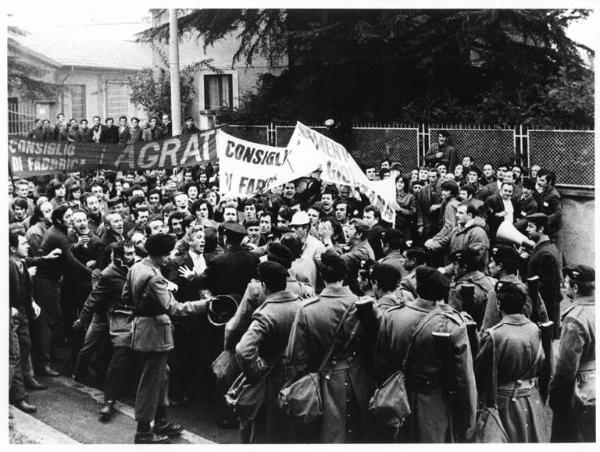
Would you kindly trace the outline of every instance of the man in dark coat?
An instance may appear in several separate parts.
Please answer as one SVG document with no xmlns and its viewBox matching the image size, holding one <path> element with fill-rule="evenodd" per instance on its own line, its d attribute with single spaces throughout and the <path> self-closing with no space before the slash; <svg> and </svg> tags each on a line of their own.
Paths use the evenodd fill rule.
<svg viewBox="0 0 600 452">
<path fill-rule="evenodd" d="M 541 297 L 544 302 L 550 320 L 554 322 L 554 338 L 558 339 L 560 335 L 560 303 L 562 299 L 561 289 L 562 279 L 562 256 L 556 245 L 552 242 L 547 234 L 548 228 L 548 217 L 542 213 L 537 213 L 527 217 L 528 224 L 526 230 L 528 236 L 531 239 L 528 244 L 534 247 L 527 264 L 527 277 L 539 276 L 539 292 Z"/>
<path fill-rule="evenodd" d="M 135 259 L 135 249 L 132 243 L 121 241 L 109 247 L 112 257 L 112 263 L 102 271 L 97 282 L 86 300 L 78 318 L 73 324 L 73 330 L 87 330 L 84 346 L 79 355 L 75 371 L 77 378 L 81 377 L 90 362 L 91 354 L 88 350 L 93 350 L 95 337 L 101 340 L 110 333 L 112 339 L 113 351 L 106 376 L 105 387 L 105 402 L 100 412 L 103 421 L 109 420 L 113 413 L 115 401 L 125 394 L 124 386 L 133 371 L 132 365 L 134 360 L 130 349 L 131 333 L 131 323 L 128 317 L 132 315 L 131 307 L 125 307 L 124 314 L 121 300 L 122 290 L 125 283 L 128 270 L 133 264 Z"/>
<path fill-rule="evenodd" d="M 46 389 L 47 387 L 38 382 L 34 377 L 30 362 L 31 341 L 29 324 L 30 320 L 38 317 L 41 310 L 32 297 L 32 282 L 25 261 L 28 253 L 29 245 L 22 230 L 11 231 L 9 238 L 9 301 L 11 309 L 11 317 L 14 325 L 20 351 L 20 361 L 19 365 L 22 371 L 25 388 L 30 389 Z"/>
<path fill-rule="evenodd" d="M 458 158 L 456 149 L 448 143 L 450 137 L 448 132 L 444 130 L 438 131 L 438 142 L 431 145 L 425 156 L 425 161 L 430 168 L 434 168 L 439 164 L 444 164 L 449 172 L 453 172 L 458 162 Z"/>
<path fill-rule="evenodd" d="M 149 121 L 149 127 L 143 130 L 143 134 L 142 137 L 144 142 L 150 142 L 159 140 L 163 138 L 164 136 L 163 130 L 158 126 L 158 119 L 155 117 L 151 117 Z"/>
<path fill-rule="evenodd" d="M 521 217 L 518 203 L 513 196 L 514 185 L 503 181 L 500 191 L 491 195 L 487 198 L 485 203 L 488 211 L 487 216 L 490 229 L 490 236 L 493 240 L 496 236 L 498 228 L 502 222 L 507 221 L 512 225 Z"/>
<path fill-rule="evenodd" d="M 185 120 L 185 124 L 182 130 L 182 135 L 186 136 L 188 135 L 192 135 L 200 132 L 200 131 L 196 126 L 194 123 L 194 120 L 192 116 L 188 116 Z"/>
<path fill-rule="evenodd" d="M 542 169 L 537 174 L 536 190 L 534 196 L 538 204 L 538 211 L 548 216 L 548 229 L 546 232 L 551 239 L 555 240 L 561 224 L 561 197 L 555 187 L 556 180 L 556 176 L 554 172 Z"/>
<path fill-rule="evenodd" d="M 595 418 L 596 402 L 595 379 L 596 370 L 595 363 L 595 270 L 582 264 L 574 267 L 566 269 L 567 279 L 567 295 L 574 305 L 562 315 L 562 331 L 554 374 L 550 384 L 549 403 L 554 413 L 551 442 L 595 442 L 596 423 Z"/>
<path fill-rule="evenodd" d="M 107 144 L 115 144 L 119 143 L 119 127 L 114 124 L 114 118 L 107 118 L 105 127 L 102 131 L 100 138 L 100 143 Z"/>
<path fill-rule="evenodd" d="M 439 172 L 434 169 L 429 170 L 429 181 L 418 194 L 416 198 L 417 206 L 417 231 L 420 237 L 423 242 L 437 233 L 439 229 L 439 223 L 442 193 L 441 186 L 439 179 Z"/>
<path fill-rule="evenodd" d="M 119 124 L 118 128 L 119 136 L 118 143 L 121 144 L 126 144 L 130 142 L 131 136 L 130 129 L 127 123 L 127 117 L 122 115 L 119 119 Z"/>
<path fill-rule="evenodd" d="M 197 277 L 199 288 L 210 290 L 212 295 L 236 294 L 241 297 L 245 291 L 247 285 L 256 274 L 259 258 L 257 255 L 242 247 L 241 243 L 246 234 L 246 230 L 242 225 L 236 222 L 224 222 L 222 226 L 225 246 L 226 248 L 225 252 L 217 256 L 208 263 L 205 271 Z M 234 279 L 231 275 L 235 275 Z"/>
<path fill-rule="evenodd" d="M 61 255 L 56 259 L 50 261 L 42 260 L 38 266 L 37 272 L 33 281 L 33 293 L 34 297 L 42 309 L 40 316 L 33 323 L 34 340 L 35 344 L 33 358 L 38 375 L 51 376 L 58 376 L 57 372 L 49 367 L 53 338 L 57 339 L 64 334 L 61 330 L 61 321 L 59 317 L 60 307 L 60 279 L 67 275 L 71 278 L 83 281 L 91 278 L 91 270 L 77 260 L 73 255 L 70 248 L 67 234 L 68 228 L 72 226 L 72 212 L 68 205 L 64 204 L 55 209 L 52 214 L 52 225 L 47 231 L 41 246 L 41 254 L 45 255 L 56 248 L 61 249 Z"/>
<path fill-rule="evenodd" d="M 93 119 L 93 124 L 91 130 L 92 137 L 92 141 L 97 144 L 102 143 L 101 139 L 103 136 L 106 126 L 101 124 L 101 118 L 98 116 L 94 116 Z"/>
<path fill-rule="evenodd" d="M 139 118 L 135 117 L 131 117 L 131 126 L 129 130 L 130 134 L 130 136 L 129 143 L 132 144 L 139 143 L 143 142 L 143 130 L 139 125 Z"/>
</svg>

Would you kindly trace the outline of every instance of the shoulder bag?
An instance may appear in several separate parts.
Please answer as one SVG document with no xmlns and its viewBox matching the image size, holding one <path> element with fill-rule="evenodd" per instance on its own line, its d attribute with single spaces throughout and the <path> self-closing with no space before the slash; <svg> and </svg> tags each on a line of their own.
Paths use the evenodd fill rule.
<svg viewBox="0 0 600 452">
<path fill-rule="evenodd" d="M 354 304 L 353 302 L 349 308 L 345 311 L 335 330 L 330 347 L 324 356 L 320 365 L 317 371 L 308 374 L 293 382 L 288 382 L 280 391 L 278 397 L 278 405 L 282 411 L 292 418 L 304 424 L 311 423 L 322 416 L 321 376 L 328 364 L 335 347 L 337 336 L 343 325 L 343 324 Z M 344 348 L 346 348 L 354 336 L 359 326 L 358 319 Z"/>
<path fill-rule="evenodd" d="M 486 402 L 486 406 L 478 410 L 475 425 L 471 434 L 470 442 L 477 443 L 508 443 L 508 437 L 500 418 L 497 406 L 497 372 L 496 349 L 493 329 L 488 329 L 492 346 L 492 371 L 489 394 Z"/>
<path fill-rule="evenodd" d="M 396 431 L 400 428 L 411 413 L 409 402 L 405 385 L 405 368 L 415 340 L 418 334 L 422 329 L 438 312 L 435 308 L 424 316 L 417 325 L 416 329 L 409 343 L 405 357 L 400 369 L 389 376 L 376 390 L 369 402 L 369 411 L 379 424 L 383 425 Z"/>
</svg>

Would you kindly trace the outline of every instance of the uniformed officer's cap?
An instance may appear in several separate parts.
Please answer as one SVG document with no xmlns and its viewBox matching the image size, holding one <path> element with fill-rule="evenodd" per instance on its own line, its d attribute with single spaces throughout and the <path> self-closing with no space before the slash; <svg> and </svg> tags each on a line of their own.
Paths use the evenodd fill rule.
<svg viewBox="0 0 600 452">
<path fill-rule="evenodd" d="M 595 270 L 591 267 L 584 265 L 577 265 L 577 266 L 565 268 L 565 275 L 569 276 L 570 279 L 577 283 L 594 282 L 595 280 Z"/>
<path fill-rule="evenodd" d="M 509 296 L 512 300 L 517 302 L 523 306 L 527 301 L 526 294 L 522 286 L 511 281 L 501 280 L 496 283 L 494 290 L 498 296 Z"/>
<path fill-rule="evenodd" d="M 291 266 L 292 260 L 292 254 L 289 248 L 281 244 L 282 243 L 273 242 L 268 245 L 267 250 L 267 260 L 281 264 L 284 268 L 289 269 Z"/>
<path fill-rule="evenodd" d="M 517 263 L 520 261 L 520 257 L 517 252 L 512 246 L 504 245 L 497 245 L 492 248 L 490 255 L 490 257 L 494 259 L 495 262 L 500 264 L 505 263 Z"/>
<path fill-rule="evenodd" d="M 172 234 L 159 233 L 149 237 L 146 241 L 145 246 L 146 250 L 151 257 L 156 257 L 165 256 L 169 255 L 175 246 L 176 242 L 176 238 Z"/>
<path fill-rule="evenodd" d="M 450 285 L 449 280 L 441 273 L 432 267 L 422 266 L 416 267 L 417 294 L 422 298 L 428 300 L 440 300 L 445 298 L 448 293 Z"/>
<path fill-rule="evenodd" d="M 222 223 L 222 229 L 225 234 L 231 233 L 233 234 L 242 235 L 246 235 L 247 232 L 244 226 L 237 222 L 232 221 L 229 221 Z"/>
<path fill-rule="evenodd" d="M 457 250 L 453 252 L 450 256 L 450 261 L 454 263 L 455 262 L 461 265 L 473 266 L 476 265 L 479 259 L 479 254 L 476 250 L 465 248 L 466 249 Z"/>
<path fill-rule="evenodd" d="M 362 233 L 369 231 L 370 228 L 368 224 L 364 221 L 360 219 L 353 219 L 352 222 L 357 232 L 364 232 Z"/>
</svg>

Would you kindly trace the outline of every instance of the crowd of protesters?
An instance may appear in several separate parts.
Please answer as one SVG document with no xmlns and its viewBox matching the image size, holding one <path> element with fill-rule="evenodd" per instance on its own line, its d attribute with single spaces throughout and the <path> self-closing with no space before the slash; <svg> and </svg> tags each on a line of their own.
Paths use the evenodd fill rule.
<svg viewBox="0 0 600 452">
<path fill-rule="evenodd" d="M 167 421 L 167 406 L 195 402 L 211 405 L 219 426 L 239 426 L 241 442 L 472 442 L 478 435 L 477 412 L 493 400 L 509 442 L 595 441 L 594 269 L 583 265 L 566 268 L 555 240 L 561 225 L 561 201 L 551 169 L 477 162 L 463 151 L 453 148 L 444 130 L 425 157 L 425 165 L 406 172 L 399 161 L 363 167 L 369 180 L 395 177 L 397 193 L 395 223 L 384 222 L 379 209 L 354 187 L 327 185 L 320 180 L 320 171 L 247 199 L 220 196 L 218 173 L 212 166 L 122 173 L 102 170 L 88 174 L 73 173 L 9 181 L 11 349 L 11 403 L 25 411 L 35 411 L 25 392 L 47 387 L 36 378 L 59 376 L 53 365 L 60 347 L 70 349 L 69 376 L 84 383 L 92 377 L 103 382 L 105 401 L 100 412 L 102 422 L 111 420 L 117 399 L 136 393 L 137 443 L 159 443 L 181 433 L 183 427 Z M 166 114 L 159 126 L 157 117 L 140 133 L 137 118 L 120 118 L 120 125 L 67 124 L 62 116 L 55 127 L 38 126 L 31 138 L 114 143 L 153 140 L 170 135 Z M 309 373 L 320 373 L 321 412 L 314 421 L 302 423 L 278 401 L 279 391 Z M 411 415 L 395 424 L 374 416 L 368 401 L 399 371 L 403 371 Z M 264 392 L 250 415 L 223 397 L 243 374 L 246 384 L 264 384 Z M 216 323 L 206 301 L 228 295 L 239 305 L 230 317 Z M 554 413 L 550 437 L 543 410 L 547 402 Z M 561 316 L 562 287 L 574 306 Z M 558 344 L 553 355 L 542 339 L 547 331 Z"/>
</svg>

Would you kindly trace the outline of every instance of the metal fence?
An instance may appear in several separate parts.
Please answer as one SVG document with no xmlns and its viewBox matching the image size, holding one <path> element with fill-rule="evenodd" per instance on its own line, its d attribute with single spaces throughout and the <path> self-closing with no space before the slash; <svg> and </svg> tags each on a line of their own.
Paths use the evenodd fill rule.
<svg viewBox="0 0 600 452">
<path fill-rule="evenodd" d="M 556 172 L 558 185 L 589 188 L 593 188 L 595 181 L 594 131 L 570 130 L 538 130 L 530 129 L 528 133 L 528 161 L 532 164 L 537 164 L 544 168 L 549 168 Z"/>
<path fill-rule="evenodd" d="M 480 168 L 488 162 L 496 167 L 500 164 L 519 162 L 524 165 L 538 164 L 557 173 L 557 186 L 591 189 L 594 185 L 594 130 L 526 130 L 522 125 L 511 128 L 499 128 L 474 126 L 432 125 L 406 126 L 401 127 L 356 125 L 351 131 L 347 145 L 349 151 L 359 164 L 378 165 L 385 158 L 402 164 L 406 170 L 415 168 L 424 162 L 423 155 L 437 139 L 438 130 L 447 130 L 460 158 L 469 154 Z M 285 147 L 292 136 L 295 126 L 270 124 L 261 126 L 227 126 L 226 130 L 234 135 L 247 140 L 279 147 Z M 320 125 L 309 127 L 322 132 L 326 128 Z"/>
<path fill-rule="evenodd" d="M 507 163 L 517 156 L 517 151 L 515 147 L 515 129 L 492 129 L 456 128 L 450 127 L 429 128 L 429 143 L 428 148 L 433 143 L 437 142 L 438 134 L 439 130 L 447 130 L 450 134 L 451 140 L 451 144 L 455 147 L 460 158 L 466 155 L 470 155 L 478 167 L 483 168 L 483 165 L 489 163 L 496 167 L 501 164 Z"/>
</svg>

